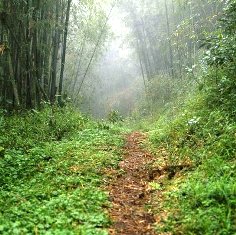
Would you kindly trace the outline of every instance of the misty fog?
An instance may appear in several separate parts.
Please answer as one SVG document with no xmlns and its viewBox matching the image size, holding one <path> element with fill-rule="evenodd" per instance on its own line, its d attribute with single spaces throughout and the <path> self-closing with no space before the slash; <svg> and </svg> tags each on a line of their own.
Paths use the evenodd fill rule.
<svg viewBox="0 0 236 235">
<path fill-rule="evenodd" d="M 201 46 L 201 41 L 206 32 L 211 32 L 214 28 L 218 16 L 219 6 L 205 0 L 203 5 L 198 2 L 189 1 L 188 3 L 163 0 L 122 0 L 124 1 L 108 2 L 93 4 L 91 9 L 85 5 L 83 11 L 74 15 L 69 38 L 70 45 L 68 50 L 67 77 L 68 85 L 66 90 L 72 97 L 73 103 L 77 104 L 82 111 L 99 118 L 105 118 L 114 110 L 123 116 L 128 116 L 133 113 L 151 112 L 162 112 L 168 104 L 176 101 L 178 96 L 186 92 L 188 87 L 194 88 L 196 83 L 194 79 L 195 75 L 201 67 L 199 60 L 205 51 Z M 80 21 L 80 14 L 84 14 L 86 21 Z M 210 14 L 215 17 L 209 18 Z"/>
<path fill-rule="evenodd" d="M 140 67 L 133 46 L 130 42 L 131 33 L 125 22 L 125 16 L 120 9 L 116 8 L 113 10 L 110 18 L 108 24 L 111 34 L 109 41 L 106 42 L 104 51 L 94 66 L 93 74 L 91 79 L 95 82 L 90 90 L 90 99 L 89 106 L 87 106 L 88 100 L 82 106 L 86 112 L 91 113 L 94 117 L 105 118 L 111 111 L 118 111 L 123 116 L 128 116 L 134 111 L 137 103 L 144 90 L 144 84 L 141 75 Z"/>
</svg>

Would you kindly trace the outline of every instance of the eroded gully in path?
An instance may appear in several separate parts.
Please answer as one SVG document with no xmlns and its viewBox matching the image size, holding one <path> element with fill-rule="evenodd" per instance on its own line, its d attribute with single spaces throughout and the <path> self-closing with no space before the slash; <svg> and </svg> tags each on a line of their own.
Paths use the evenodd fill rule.
<svg viewBox="0 0 236 235">
<path fill-rule="evenodd" d="M 146 207 L 150 200 L 150 194 L 148 189 L 149 173 L 149 166 L 154 160 L 153 156 L 142 148 L 141 145 L 145 139 L 145 135 L 138 132 L 134 132 L 127 136 L 124 152 L 123 161 L 119 164 L 122 174 L 118 174 L 108 187 L 112 203 L 112 207 L 109 211 L 113 224 L 110 230 L 110 235 L 154 235 L 155 233 L 152 227 L 155 220 L 153 214 Z"/>
</svg>

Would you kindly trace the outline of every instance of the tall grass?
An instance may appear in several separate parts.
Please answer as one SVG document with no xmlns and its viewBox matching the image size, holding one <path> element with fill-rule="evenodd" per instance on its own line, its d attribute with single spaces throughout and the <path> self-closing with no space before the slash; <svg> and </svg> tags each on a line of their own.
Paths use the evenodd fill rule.
<svg viewBox="0 0 236 235">
<path fill-rule="evenodd" d="M 164 149 L 168 160 L 169 165 L 183 165 L 190 166 L 181 171 L 169 182 L 165 186 L 164 195 L 166 203 L 162 206 L 169 212 L 168 218 L 164 220 L 162 226 L 157 226 L 157 232 L 171 232 L 174 234 L 236 234 L 236 159 L 236 124 L 234 104 L 234 85 L 232 81 L 225 81 L 226 71 L 218 70 L 216 83 L 215 71 L 209 71 L 207 75 L 207 81 L 201 89 L 192 94 L 191 99 L 185 102 L 181 109 L 177 111 L 173 120 L 169 122 L 168 116 L 164 115 L 152 124 L 152 129 L 149 134 L 153 149 Z"/>
</svg>

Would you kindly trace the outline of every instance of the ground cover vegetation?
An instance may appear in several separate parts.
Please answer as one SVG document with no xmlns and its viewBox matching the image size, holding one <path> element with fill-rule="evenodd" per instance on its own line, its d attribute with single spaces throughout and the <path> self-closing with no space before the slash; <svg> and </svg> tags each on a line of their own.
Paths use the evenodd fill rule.
<svg viewBox="0 0 236 235">
<path fill-rule="evenodd" d="M 107 234 L 104 229 L 109 225 L 109 218 L 104 208 L 109 207 L 108 196 L 100 187 L 108 180 L 103 171 L 111 167 L 116 168 L 120 157 L 119 153 L 123 142 L 119 128 L 115 128 L 112 124 L 104 124 L 91 120 L 68 108 L 64 110 L 54 110 L 52 118 L 51 108 L 40 112 L 29 112 L 20 117 L 18 115 L 9 117 L 1 116 L 1 135 L 0 140 L 1 150 L 0 173 L 1 177 L 0 184 L 1 191 L 0 202 L 0 234 Z"/>
</svg>

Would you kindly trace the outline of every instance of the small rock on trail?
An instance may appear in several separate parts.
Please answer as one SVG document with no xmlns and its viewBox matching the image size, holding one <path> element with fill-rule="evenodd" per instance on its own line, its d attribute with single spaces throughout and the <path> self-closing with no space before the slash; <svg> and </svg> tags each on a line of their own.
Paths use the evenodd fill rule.
<svg viewBox="0 0 236 235">
<path fill-rule="evenodd" d="M 135 132 L 128 135 L 126 139 L 126 145 L 124 151 L 123 161 L 119 165 L 123 173 L 121 174 L 117 174 L 115 178 L 108 187 L 112 204 L 112 208 L 108 211 L 113 222 L 110 232 L 111 235 L 154 235 L 155 233 L 151 226 L 156 222 L 153 215 L 146 207 L 150 199 L 150 194 L 148 188 L 149 175 L 148 164 L 153 163 L 154 157 L 149 153 L 140 147 L 141 143 L 145 140 L 146 136 L 143 133 Z"/>
</svg>

